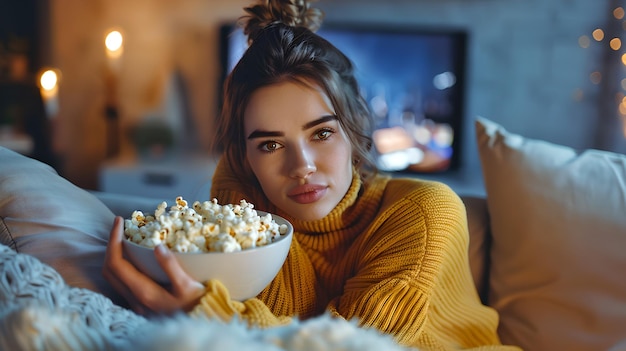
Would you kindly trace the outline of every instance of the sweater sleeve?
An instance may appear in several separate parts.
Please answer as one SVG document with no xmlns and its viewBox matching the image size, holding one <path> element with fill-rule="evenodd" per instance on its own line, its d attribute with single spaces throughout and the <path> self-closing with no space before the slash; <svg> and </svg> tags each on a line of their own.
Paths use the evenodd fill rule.
<svg viewBox="0 0 626 351">
<path fill-rule="evenodd" d="M 241 302 L 231 300 L 228 290 L 218 281 L 212 280 L 206 283 L 206 287 L 205 294 L 191 312 L 190 315 L 195 316 L 201 316 L 218 319 L 224 322 L 229 322 L 233 319 L 239 319 L 247 322 L 248 325 L 262 328 L 273 327 L 289 324 L 291 322 L 291 318 L 287 316 L 276 317 L 263 302 L 256 298 L 252 298 Z"/>
<path fill-rule="evenodd" d="M 445 185 L 433 182 L 423 182 L 422 186 L 411 188 L 408 183 L 396 182 L 387 187 L 384 202 L 385 206 L 373 224 L 370 236 L 365 240 L 360 242 L 362 259 L 354 275 L 345 285 L 343 294 L 330 302 L 329 310 L 348 319 L 357 317 L 364 327 L 373 327 L 393 335 L 400 344 L 419 347 L 424 350 L 452 350 L 469 349 L 518 350 L 501 345 L 496 331 L 498 320 L 496 312 L 481 304 L 471 278 L 467 251 L 469 241 L 465 209 L 459 197 Z"/>
</svg>

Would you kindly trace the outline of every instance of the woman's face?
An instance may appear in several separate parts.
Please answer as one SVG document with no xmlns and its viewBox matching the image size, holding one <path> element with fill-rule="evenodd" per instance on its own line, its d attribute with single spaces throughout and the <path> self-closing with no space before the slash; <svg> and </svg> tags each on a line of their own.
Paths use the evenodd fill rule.
<svg viewBox="0 0 626 351">
<path fill-rule="evenodd" d="M 302 220 L 315 220 L 324 217 L 342 200 L 352 182 L 352 149 L 350 141 L 341 127 L 330 102 L 322 91 L 305 85 L 292 82 L 284 82 L 261 88 L 253 93 L 245 112 L 244 125 L 247 158 L 251 167 L 268 199 L 276 206 L 293 217 Z"/>
</svg>

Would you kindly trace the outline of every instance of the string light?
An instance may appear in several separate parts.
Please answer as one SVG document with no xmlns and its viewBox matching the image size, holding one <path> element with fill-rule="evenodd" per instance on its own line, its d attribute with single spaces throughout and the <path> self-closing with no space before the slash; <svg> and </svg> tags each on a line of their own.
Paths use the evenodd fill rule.
<svg viewBox="0 0 626 351">
<path fill-rule="evenodd" d="M 598 28 L 599 29 L 595 29 L 592 33 L 593 38 L 597 41 L 602 41 L 604 38 L 604 32 L 603 30 Z"/>
<path fill-rule="evenodd" d="M 621 40 L 618 38 L 614 38 L 609 42 L 610 48 L 616 51 L 620 49 L 621 47 Z"/>
<path fill-rule="evenodd" d="M 581 48 L 586 49 L 591 47 L 592 40 L 602 43 L 607 35 L 611 35 L 611 39 L 603 45 L 607 45 L 611 50 L 616 51 L 623 50 L 622 41 L 621 37 L 624 37 L 624 33 L 605 33 L 605 30 L 601 28 L 595 28 L 590 35 L 581 35 L 578 39 L 578 44 Z M 626 136 L 626 77 L 621 77 L 619 83 L 618 92 L 616 92 L 615 97 L 616 110 L 622 123 L 625 138 Z M 626 32 L 626 19 L 625 21 L 626 12 L 622 6 L 613 9 L 612 14 L 615 20 L 620 21 L 621 29 Z M 589 79 L 592 84 L 597 85 L 601 83 L 603 79 L 603 75 L 601 71 L 595 71 L 589 74 Z M 584 96 L 582 89 L 577 89 L 573 95 L 574 101 L 581 101 Z M 626 67 L 626 52 L 620 52 L 619 59 L 623 66 L 621 67 Z"/>
</svg>

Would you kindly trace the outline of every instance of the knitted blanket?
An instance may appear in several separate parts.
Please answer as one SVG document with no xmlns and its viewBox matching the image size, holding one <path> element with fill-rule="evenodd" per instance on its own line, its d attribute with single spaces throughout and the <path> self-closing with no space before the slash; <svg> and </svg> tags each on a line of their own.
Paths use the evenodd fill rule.
<svg viewBox="0 0 626 351">
<path fill-rule="evenodd" d="M 68 286 L 58 272 L 51 267 L 42 263 L 33 256 L 18 253 L 6 246 L 0 244 L 0 326 L 0 350 L 44 349 L 91 350 L 113 348 L 116 342 L 130 339 L 136 329 L 147 322 L 145 318 L 114 304 L 106 297 L 88 290 Z"/>
<path fill-rule="evenodd" d="M 227 325 L 218 321 L 181 315 L 156 319 L 147 319 L 115 304 L 107 297 L 89 290 L 68 286 L 57 271 L 32 256 L 15 252 L 7 246 L 0 245 L 0 350 L 179 350 L 235 349 L 239 351 L 314 350 L 407 350 L 397 345 L 389 336 L 370 329 L 359 328 L 353 323 L 325 315 L 305 321 L 295 321 L 289 326 L 271 329 L 248 328 L 244 322 L 233 321 Z"/>
</svg>

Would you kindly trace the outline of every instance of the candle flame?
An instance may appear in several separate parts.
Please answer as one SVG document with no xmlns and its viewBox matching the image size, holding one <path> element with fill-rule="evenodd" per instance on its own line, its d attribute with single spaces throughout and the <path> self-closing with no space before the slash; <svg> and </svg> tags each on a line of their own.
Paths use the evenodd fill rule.
<svg viewBox="0 0 626 351">
<path fill-rule="evenodd" d="M 120 31 L 114 30 L 109 32 L 106 36 L 105 41 L 105 46 L 110 57 L 115 58 L 120 57 L 122 53 L 123 49 L 123 37 Z"/>
<path fill-rule="evenodd" d="M 42 73 L 40 79 L 40 83 L 42 88 L 47 91 L 51 91 L 55 89 L 57 85 L 58 81 L 58 77 L 55 71 L 53 70 L 46 70 L 46 71 Z"/>
</svg>

